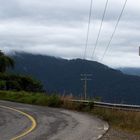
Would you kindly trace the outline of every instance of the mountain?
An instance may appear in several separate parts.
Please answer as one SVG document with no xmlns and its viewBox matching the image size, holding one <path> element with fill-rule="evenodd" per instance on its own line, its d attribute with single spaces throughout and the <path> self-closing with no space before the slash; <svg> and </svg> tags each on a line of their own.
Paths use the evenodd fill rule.
<svg viewBox="0 0 140 140">
<path fill-rule="evenodd" d="M 131 75 L 135 75 L 140 76 L 140 68 L 134 68 L 136 67 L 130 68 L 132 67 L 127 67 L 125 68 L 117 68 L 120 70 L 124 73 L 127 74 Z"/>
<path fill-rule="evenodd" d="M 25 53 L 15 53 L 12 57 L 16 62 L 16 66 L 14 72 L 17 73 L 31 75 L 40 80 L 41 80 L 46 90 L 51 92 L 55 92 L 63 94 L 71 94 L 71 93 L 75 96 L 81 96 L 83 92 L 83 81 L 81 81 L 81 77 L 80 75 L 84 73 L 92 74 L 92 80 L 88 82 L 88 97 L 101 97 L 103 101 L 116 103 L 139 104 L 140 104 L 140 77 L 136 76 L 132 76 L 123 74 L 121 71 L 115 70 L 97 62 L 79 59 L 68 60 L 64 59 L 47 56 L 40 55 L 36 55 Z"/>
</svg>

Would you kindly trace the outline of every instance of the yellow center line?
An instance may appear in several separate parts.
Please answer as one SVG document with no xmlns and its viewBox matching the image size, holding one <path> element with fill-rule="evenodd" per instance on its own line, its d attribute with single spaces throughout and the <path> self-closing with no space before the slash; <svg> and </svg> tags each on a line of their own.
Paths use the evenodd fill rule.
<svg viewBox="0 0 140 140">
<path fill-rule="evenodd" d="M 28 134 L 36 128 L 37 124 L 35 119 L 30 115 L 22 111 L 18 110 L 14 108 L 9 107 L 0 105 L 0 107 L 14 111 L 19 113 L 27 117 L 32 123 L 30 128 L 21 134 L 17 136 L 16 136 L 13 138 L 9 140 L 17 140 L 22 137 Z"/>
</svg>

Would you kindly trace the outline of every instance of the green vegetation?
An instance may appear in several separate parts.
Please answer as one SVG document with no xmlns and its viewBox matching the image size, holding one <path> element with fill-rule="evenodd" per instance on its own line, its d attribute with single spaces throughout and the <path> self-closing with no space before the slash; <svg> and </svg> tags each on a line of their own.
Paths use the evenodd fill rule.
<svg viewBox="0 0 140 140">
<path fill-rule="evenodd" d="M 47 106 L 56 107 L 60 107 L 61 103 L 62 103 L 59 97 L 60 96 L 54 95 L 48 96 L 44 94 L 40 93 L 36 93 L 30 92 L 30 93 L 23 91 L 18 92 L 10 91 L 0 91 L 0 100 L 6 100 L 16 102 L 31 104 L 38 105 Z"/>
<path fill-rule="evenodd" d="M 6 56 L 0 49 L 0 72 L 3 73 L 7 71 L 5 70 L 9 67 L 12 67 L 13 69 L 14 65 L 14 60 L 8 56 Z"/>
<path fill-rule="evenodd" d="M 32 92 L 30 91 L 34 92 L 38 92 L 42 91 L 43 87 L 41 83 L 42 82 L 40 82 L 36 80 L 31 77 L 27 76 L 16 75 L 12 74 L 0 73 L 0 90 L 9 90 L 20 91 L 22 90 Z"/>
<path fill-rule="evenodd" d="M 35 92 L 40 92 L 44 89 L 43 88 L 42 84 L 38 81 L 29 76 L 24 76 L 13 74 L 7 74 L 6 71 L 7 68 L 12 67 L 13 69 L 14 65 L 14 60 L 8 56 L 6 56 L 1 50 L 0 53 L 0 90 L 8 90 L 19 91 L 23 91 L 21 90 L 32 92 L 30 91 Z"/>
</svg>

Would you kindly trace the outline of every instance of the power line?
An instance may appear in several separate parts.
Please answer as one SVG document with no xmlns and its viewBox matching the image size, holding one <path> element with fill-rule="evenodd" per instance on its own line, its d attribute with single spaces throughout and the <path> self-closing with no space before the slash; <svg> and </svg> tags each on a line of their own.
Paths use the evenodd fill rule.
<svg viewBox="0 0 140 140">
<path fill-rule="evenodd" d="M 113 32 L 109 41 L 108 45 L 107 45 L 102 58 L 101 59 L 102 62 L 107 52 L 112 41 L 118 26 L 122 16 L 127 3 L 127 0 L 125 0 L 124 4 L 118 19 Z"/>
<path fill-rule="evenodd" d="M 84 60 L 86 58 L 86 54 L 88 45 L 89 36 L 90 26 L 91 20 L 92 10 L 93 4 L 93 0 L 91 0 L 90 5 L 89 15 L 88 24 L 87 32 L 86 39 L 85 48 L 83 58 Z"/>
<path fill-rule="evenodd" d="M 95 48 L 94 46 L 93 52 L 91 57 L 92 59 L 95 53 L 95 51 L 97 47 L 99 39 L 101 32 L 103 23 L 105 16 L 108 4 L 108 1 L 110 0 L 107 0 L 105 6 L 102 18 L 99 30 L 97 38 L 95 44 Z"/>
</svg>

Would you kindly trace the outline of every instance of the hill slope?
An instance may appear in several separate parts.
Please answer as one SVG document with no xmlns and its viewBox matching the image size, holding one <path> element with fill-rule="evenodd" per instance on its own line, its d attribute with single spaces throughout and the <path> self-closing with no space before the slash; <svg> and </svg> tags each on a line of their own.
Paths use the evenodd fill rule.
<svg viewBox="0 0 140 140">
<path fill-rule="evenodd" d="M 92 74 L 92 81 L 89 81 L 88 86 L 88 96 L 91 97 L 102 97 L 102 101 L 111 102 L 122 103 L 136 104 L 140 104 L 140 77 L 126 75 L 119 71 L 110 68 L 97 62 L 90 61 L 78 59 L 72 60 L 68 60 L 57 58 L 46 56 L 39 55 L 35 55 L 24 53 L 14 53 L 16 54 L 12 56 L 15 59 L 16 63 L 16 67 L 14 71 L 14 72 L 18 73 L 31 75 L 37 78 L 43 82 L 45 88 L 50 91 L 54 91 L 63 93 L 68 94 L 72 93 L 72 94 L 77 96 L 81 96 L 83 91 L 83 82 L 79 79 L 81 79 L 80 74 L 84 73 L 88 73 Z"/>
<path fill-rule="evenodd" d="M 135 75 L 140 76 L 140 68 L 133 68 L 128 67 L 124 68 L 119 68 L 119 71 L 120 69 L 123 73 L 131 75 Z"/>
</svg>

